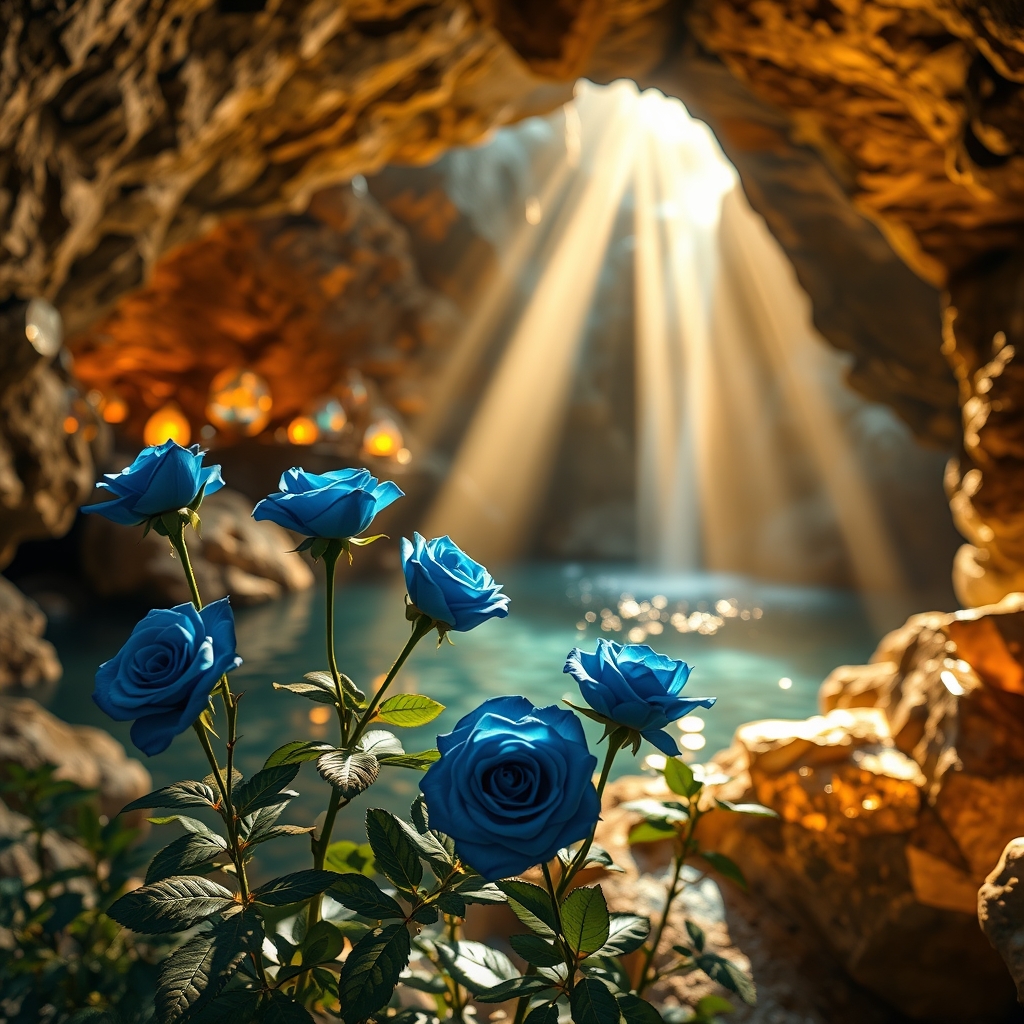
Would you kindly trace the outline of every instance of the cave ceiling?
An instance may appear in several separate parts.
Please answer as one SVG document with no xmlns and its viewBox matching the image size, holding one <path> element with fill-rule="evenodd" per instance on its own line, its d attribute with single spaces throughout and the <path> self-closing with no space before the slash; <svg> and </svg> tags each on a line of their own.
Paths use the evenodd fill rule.
<svg viewBox="0 0 1024 1024">
<path fill-rule="evenodd" d="M 984 255 L 1019 246 L 1024 213 L 1024 23 L 1012 3 L 982 5 L 964 0 L 695 0 L 473 0 L 124 0 L 118 2 L 0 0 L 3 36 L 0 64 L 0 303 L 43 295 L 58 304 L 71 335 L 95 325 L 125 293 L 157 281 L 160 256 L 179 261 L 203 237 L 238 246 L 218 226 L 230 220 L 303 215 L 319 192 L 388 164 L 426 164 L 450 147 L 478 141 L 496 126 L 559 106 L 580 74 L 601 82 L 626 76 L 679 96 L 714 128 L 757 207 L 788 252 L 814 304 L 816 323 L 830 342 L 854 354 L 850 381 L 867 396 L 892 404 L 919 435 L 949 445 L 960 434 L 956 384 L 941 352 L 938 290 L 968 274 Z"/>
</svg>

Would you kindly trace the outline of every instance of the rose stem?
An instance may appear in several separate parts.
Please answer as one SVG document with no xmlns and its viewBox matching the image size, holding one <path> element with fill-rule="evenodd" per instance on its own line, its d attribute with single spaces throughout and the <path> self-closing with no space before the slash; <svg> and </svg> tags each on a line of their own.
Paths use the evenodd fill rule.
<svg viewBox="0 0 1024 1024">
<path fill-rule="evenodd" d="M 683 867 L 690 849 L 697 820 L 702 815 L 698 812 L 693 814 L 688 822 L 685 838 L 677 838 L 677 846 L 674 858 L 674 867 L 673 876 L 668 889 L 664 909 L 650 945 L 646 948 L 643 966 L 636 991 L 636 996 L 640 997 L 647 986 L 657 980 L 657 973 L 650 972 L 667 923 L 672 905 L 681 888 L 679 884 Z"/>
<path fill-rule="evenodd" d="M 336 691 L 341 743 L 342 747 L 346 748 L 349 718 L 349 714 L 336 659 L 335 646 L 335 605 L 336 567 L 343 549 L 340 542 L 332 541 L 324 552 L 323 557 L 326 573 L 326 642 L 328 662 Z"/>
<path fill-rule="evenodd" d="M 227 759 L 226 777 L 222 778 L 218 762 L 204 724 L 199 719 L 194 723 L 194 727 L 206 754 L 224 801 L 225 808 L 224 817 L 231 845 L 231 854 L 235 867 L 243 904 L 248 902 L 249 890 L 244 857 L 240 847 L 232 799 L 232 784 L 233 752 L 236 739 L 237 699 L 231 693 L 226 674 L 222 674 L 219 682 L 228 722 Z M 170 533 L 169 538 L 178 555 L 192 595 L 192 602 L 198 611 L 202 611 L 203 605 L 184 537 L 185 523 L 179 519 L 177 529 Z M 255 966 L 264 985 L 268 984 L 261 955 L 251 954 Z"/>
<path fill-rule="evenodd" d="M 608 737 L 608 747 L 597 788 L 597 794 L 600 802 L 615 758 L 618 752 L 625 744 L 627 737 L 627 730 L 621 728 L 616 730 Z M 597 826 L 595 821 L 594 828 L 577 853 L 561 878 L 557 892 L 557 898 L 561 898 L 576 875 L 582 867 L 592 846 Z"/>
<path fill-rule="evenodd" d="M 368 705 L 358 722 L 349 742 L 349 749 L 355 746 L 375 712 L 378 704 L 386 691 L 419 641 L 430 632 L 433 627 L 433 621 L 428 615 L 420 614 L 413 624 L 413 630 L 409 639 L 388 673 L 380 688 L 371 697 Z"/>
<path fill-rule="evenodd" d="M 573 993 L 576 964 L 573 956 L 564 937 L 564 931 L 561 918 L 559 899 L 556 893 L 549 867 L 545 861 L 541 866 L 551 900 L 557 928 L 557 939 L 562 948 L 567 970 L 567 993 L 570 999 Z"/>
</svg>

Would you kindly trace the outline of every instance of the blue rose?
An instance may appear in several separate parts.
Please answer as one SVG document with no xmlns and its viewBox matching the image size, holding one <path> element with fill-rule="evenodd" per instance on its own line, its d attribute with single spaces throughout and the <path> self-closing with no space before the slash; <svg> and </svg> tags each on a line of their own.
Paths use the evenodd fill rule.
<svg viewBox="0 0 1024 1024">
<path fill-rule="evenodd" d="M 378 513 L 404 494 L 392 481 L 380 482 L 365 469 L 346 469 L 319 474 L 308 473 L 300 468 L 291 468 L 281 476 L 278 492 L 260 501 L 252 513 L 254 519 L 272 521 L 292 531 L 310 537 L 330 539 L 347 539 L 356 536 L 366 529 Z"/>
<path fill-rule="evenodd" d="M 404 537 L 401 542 L 403 570 L 410 600 L 417 609 L 437 622 L 447 624 L 448 628 L 457 631 L 468 631 L 490 618 L 507 616 L 509 600 L 485 568 L 468 556 L 446 536 L 427 541 L 417 532 L 412 543 Z"/>
<path fill-rule="evenodd" d="M 600 813 L 600 801 L 591 779 L 597 761 L 589 752 L 581 723 L 572 713 L 554 706 L 538 709 L 522 696 L 492 697 L 460 721 L 451 733 L 437 737 L 441 757 L 425 773 L 420 785 L 427 802 L 431 826 L 452 837 L 459 857 L 489 881 L 512 876 L 553 858 L 560 848 L 590 836 Z"/>
<path fill-rule="evenodd" d="M 83 507 L 84 513 L 97 513 L 121 525 L 133 526 L 165 513 L 189 506 L 204 486 L 207 496 L 225 486 L 219 466 L 202 466 L 204 452 L 197 444 L 187 449 L 168 439 L 163 445 L 144 448 L 129 467 L 117 474 L 108 474 L 97 486 L 111 492 L 115 497 L 111 500 Z"/>
<path fill-rule="evenodd" d="M 590 707 L 610 721 L 636 731 L 668 756 L 679 754 L 675 740 L 663 730 L 671 723 L 699 707 L 710 708 L 717 698 L 690 698 L 679 696 L 692 670 L 687 664 L 657 653 L 645 645 L 622 645 L 599 638 L 596 653 L 588 653 L 576 648 L 568 655 L 563 671 L 572 675 Z"/>
<path fill-rule="evenodd" d="M 150 756 L 165 751 L 175 736 L 190 727 L 206 707 L 209 696 L 221 675 L 243 663 L 236 653 L 234 619 L 227 597 L 197 611 L 190 602 L 170 609 L 153 609 L 138 623 L 119 653 L 97 669 L 93 699 L 106 714 L 116 721 L 135 720 L 130 733 L 133 744 Z"/>
</svg>

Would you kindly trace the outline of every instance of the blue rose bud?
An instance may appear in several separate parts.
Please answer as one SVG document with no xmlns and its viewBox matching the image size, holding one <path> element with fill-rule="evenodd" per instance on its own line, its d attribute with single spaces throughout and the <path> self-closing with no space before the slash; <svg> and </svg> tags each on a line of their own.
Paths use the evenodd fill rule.
<svg viewBox="0 0 1024 1024">
<path fill-rule="evenodd" d="M 392 481 L 380 482 L 365 469 L 346 469 L 319 474 L 308 473 L 300 468 L 291 468 L 281 476 L 278 493 L 272 494 L 258 503 L 252 513 L 254 519 L 272 521 L 285 528 L 308 537 L 331 539 L 348 539 L 356 536 L 366 529 L 378 513 L 404 494 Z"/>
<path fill-rule="evenodd" d="M 107 474 L 97 486 L 111 492 L 115 497 L 111 500 L 83 507 L 84 513 L 97 513 L 121 525 L 134 526 L 165 513 L 190 506 L 203 487 L 206 496 L 224 487 L 219 465 L 204 467 L 202 461 L 205 453 L 197 444 L 187 449 L 170 440 L 161 445 L 144 448 L 129 467 L 117 474 Z"/>
<path fill-rule="evenodd" d="M 426 541 L 419 533 L 414 533 L 414 541 L 402 538 L 401 547 L 403 570 L 410 600 L 420 612 L 456 631 L 468 631 L 490 618 L 507 616 L 509 600 L 485 568 L 468 556 L 446 536 Z"/>
<path fill-rule="evenodd" d="M 222 674 L 241 665 L 242 659 L 236 654 L 234 620 L 227 597 L 197 611 L 192 604 L 182 604 L 173 608 L 152 610 L 139 622 L 118 654 L 97 669 L 93 698 L 99 707 L 115 721 L 135 720 L 131 730 L 132 743 L 150 756 L 165 751 L 174 737 L 191 726 L 207 706 L 208 698 Z"/>
<path fill-rule="evenodd" d="M 657 653 L 645 645 L 622 645 L 599 638 L 595 654 L 573 649 L 568 656 L 563 671 L 572 675 L 590 707 L 608 720 L 638 732 L 666 755 L 673 756 L 679 753 L 675 740 L 663 730 L 671 723 L 699 707 L 710 708 L 717 698 L 690 698 L 679 696 L 692 670 L 687 664 Z"/>
<path fill-rule="evenodd" d="M 520 874 L 534 865 L 550 861 L 560 848 L 590 836 L 600 813 L 600 801 L 591 778 L 598 761 L 590 754 L 580 721 L 572 713 L 554 706 L 538 709 L 522 696 L 491 697 L 459 722 L 451 733 L 437 737 L 441 757 L 425 773 L 420 785 L 427 802 L 431 826 L 452 837 L 459 857 L 489 881 Z"/>
</svg>

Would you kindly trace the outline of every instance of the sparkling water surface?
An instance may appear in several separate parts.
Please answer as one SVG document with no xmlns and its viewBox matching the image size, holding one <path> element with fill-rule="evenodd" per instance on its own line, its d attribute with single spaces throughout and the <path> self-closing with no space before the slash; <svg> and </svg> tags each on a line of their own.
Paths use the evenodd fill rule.
<svg viewBox="0 0 1024 1024">
<path fill-rule="evenodd" d="M 574 645 L 592 649 L 599 635 L 623 642 L 640 641 L 694 666 L 686 693 L 719 697 L 713 709 L 695 713 L 704 721 L 703 731 L 674 734 L 699 749 L 687 751 L 688 760 L 703 760 L 728 744 L 737 725 L 762 717 L 803 718 L 817 712 L 817 687 L 835 665 L 866 662 L 881 633 L 878 615 L 872 618 L 856 594 L 758 583 L 738 577 L 715 575 L 666 576 L 588 566 L 542 565 L 502 574 L 512 604 L 509 618 L 489 622 L 438 647 L 434 636 L 421 641 L 390 692 L 425 693 L 447 706 L 431 725 L 413 730 L 395 729 L 409 752 L 425 749 L 486 697 L 521 693 L 539 705 L 559 703 L 564 697 L 581 704 L 573 679 L 561 673 L 566 655 Z M 299 680 L 305 671 L 327 668 L 324 647 L 324 594 L 322 588 L 256 608 L 236 610 L 238 649 L 246 663 L 231 675 L 232 688 L 243 691 L 236 764 L 247 777 L 260 768 L 269 751 L 292 739 L 335 739 L 335 720 L 315 724 L 325 706 L 273 688 L 271 683 Z M 112 723 L 90 700 L 95 667 L 116 653 L 140 615 L 133 609 L 97 606 L 94 611 L 52 623 L 48 635 L 57 648 L 66 672 L 49 706 L 65 720 L 105 727 L 148 766 L 156 786 L 207 774 L 208 766 L 192 731 L 185 732 L 162 754 L 148 759 L 130 746 L 129 723 Z M 367 692 L 388 668 L 408 637 L 401 582 L 345 582 L 342 568 L 337 607 L 338 667 Z M 378 782 L 340 815 L 334 837 L 359 839 L 366 806 L 383 806 L 401 814 L 416 796 L 419 772 L 385 767 Z M 281 820 L 310 825 L 327 804 L 328 788 L 309 762 L 292 785 L 301 793 Z M 265 844 L 260 851 L 260 876 L 308 865 L 308 839 L 288 836 Z M 616 775 L 639 769 L 637 763 L 620 754 Z M 162 826 L 150 842 L 169 841 L 175 833 Z M 885 628 L 902 621 L 903 610 L 889 610 Z M 585 722 L 593 747 L 600 735 L 600 726 Z M 656 751 L 645 744 L 639 758 Z"/>
</svg>

